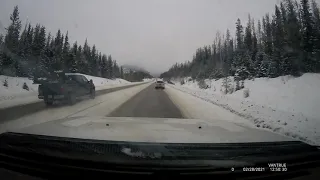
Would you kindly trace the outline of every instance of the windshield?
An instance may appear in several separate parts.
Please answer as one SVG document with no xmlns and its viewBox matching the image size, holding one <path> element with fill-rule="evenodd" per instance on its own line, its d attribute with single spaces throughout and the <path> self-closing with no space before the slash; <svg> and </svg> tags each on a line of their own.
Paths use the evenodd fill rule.
<svg viewBox="0 0 320 180">
<path fill-rule="evenodd" d="M 130 0 L 80 1 L 40 1 L 26 0 L 22 1 L 0 0 L 0 134 L 7 132 L 40 135 L 54 137 L 124 142 L 205 144 L 258 143 L 274 143 L 298 141 L 313 146 L 320 146 L 320 19 L 319 0 L 187 0 Z"/>
</svg>

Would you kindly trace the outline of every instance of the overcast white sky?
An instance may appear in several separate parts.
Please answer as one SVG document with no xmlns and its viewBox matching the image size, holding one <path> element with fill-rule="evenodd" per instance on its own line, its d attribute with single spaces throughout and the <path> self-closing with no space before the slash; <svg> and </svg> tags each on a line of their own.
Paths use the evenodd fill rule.
<svg viewBox="0 0 320 180">
<path fill-rule="evenodd" d="M 267 12 L 273 13 L 275 4 L 281 2 L 278 0 L 0 0 L 0 20 L 5 27 L 9 24 L 9 14 L 12 12 L 14 5 L 18 5 L 20 10 L 20 17 L 24 24 L 28 18 L 34 24 L 39 23 L 45 26 L 47 30 L 55 33 L 59 28 L 64 32 L 69 31 L 70 39 L 72 43 L 76 40 L 82 44 L 87 37 L 89 44 L 96 44 L 98 50 L 106 54 L 110 54 L 121 64 L 128 64 L 140 66 L 153 73 L 159 73 L 167 70 L 170 66 L 176 62 L 183 62 L 191 59 L 193 54 L 197 48 L 206 45 L 212 44 L 217 30 L 225 32 L 228 27 L 234 33 L 236 19 L 240 18 L 245 25 L 249 12 L 254 19 L 260 18 Z"/>
</svg>

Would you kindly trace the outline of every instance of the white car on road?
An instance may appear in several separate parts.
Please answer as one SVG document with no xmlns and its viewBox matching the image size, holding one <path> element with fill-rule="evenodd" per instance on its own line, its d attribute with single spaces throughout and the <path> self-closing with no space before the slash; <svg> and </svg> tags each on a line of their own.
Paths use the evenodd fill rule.
<svg viewBox="0 0 320 180">
<path fill-rule="evenodd" d="M 163 80 L 157 80 L 155 84 L 155 89 L 160 89 L 158 88 L 162 89 L 165 89 L 165 84 Z"/>
</svg>

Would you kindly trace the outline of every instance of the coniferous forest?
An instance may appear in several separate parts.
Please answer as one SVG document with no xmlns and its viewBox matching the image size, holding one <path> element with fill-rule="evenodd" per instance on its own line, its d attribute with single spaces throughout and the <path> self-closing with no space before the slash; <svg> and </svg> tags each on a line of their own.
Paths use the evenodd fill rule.
<svg viewBox="0 0 320 180">
<path fill-rule="evenodd" d="M 113 78 L 122 78 L 131 81 L 140 81 L 144 78 L 151 78 L 150 74 L 146 72 L 129 71 L 124 73 L 123 69 L 111 55 L 107 55 L 100 51 L 98 49 L 95 45 L 90 46 L 86 39 L 83 45 L 77 42 L 69 43 L 69 36 L 68 32 L 61 32 L 59 29 L 55 34 L 48 32 L 45 27 L 37 23 L 34 27 L 30 22 L 22 26 L 18 6 L 15 6 L 11 15 L 10 16 L 10 24 L 6 29 L 6 34 L 0 34 L 0 75 L 4 75 L 22 77 L 39 77 L 46 76 L 47 74 L 56 70 L 62 70 L 66 72 L 73 72 L 112 79 Z"/>
<path fill-rule="evenodd" d="M 235 35 L 233 36 L 228 29 L 225 34 L 217 33 L 213 40 L 213 44 L 204 46 L 197 49 L 191 61 L 174 64 L 168 71 L 161 74 L 161 78 L 191 77 L 198 80 L 209 78 L 214 79 L 231 76 L 234 76 L 237 82 L 257 77 L 268 77 L 272 78 L 284 75 L 300 76 L 301 74 L 309 72 L 316 73 L 320 73 L 320 18 L 319 7 L 314 0 L 302 0 L 298 1 L 292 0 L 284 0 L 279 4 L 275 5 L 274 13 L 270 14 L 266 14 L 260 19 L 252 19 L 249 14 L 247 23 L 244 26 L 239 18 L 235 22 Z"/>
</svg>

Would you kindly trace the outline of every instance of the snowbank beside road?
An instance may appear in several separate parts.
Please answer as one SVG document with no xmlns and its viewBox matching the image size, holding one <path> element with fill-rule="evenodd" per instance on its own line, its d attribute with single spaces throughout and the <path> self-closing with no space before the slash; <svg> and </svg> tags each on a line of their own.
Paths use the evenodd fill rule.
<svg viewBox="0 0 320 180">
<path fill-rule="evenodd" d="M 147 78 L 143 79 L 143 82 L 149 82 L 154 80 L 154 78 Z"/>
<path fill-rule="evenodd" d="M 38 86 L 37 84 L 33 84 L 33 80 L 31 80 L 27 78 L 16 77 L 12 77 L 0 75 L 0 84 L 1 82 L 0 89 L 0 102 L 8 100 L 13 100 L 13 99 L 37 94 L 38 90 Z M 29 88 L 29 91 L 24 89 L 23 88 L 23 84 L 26 83 Z M 7 88 L 5 85 L 4 87 L 5 80 L 7 83 Z"/>
<path fill-rule="evenodd" d="M 82 74 L 83 75 L 89 80 L 91 80 L 92 79 L 94 84 L 95 84 L 97 90 L 104 89 L 107 87 L 110 87 L 122 85 L 132 84 L 132 83 L 123 79 L 118 78 L 114 79 L 109 79 L 98 77 Z"/>
<path fill-rule="evenodd" d="M 222 79 L 216 81 L 214 80 L 204 80 L 210 87 L 207 89 L 200 89 L 196 81 L 188 81 L 186 77 L 184 85 L 180 85 L 180 81 L 175 82 L 176 85 L 172 87 L 188 93 L 211 103 L 215 104 L 243 117 L 250 120 L 256 127 L 265 129 L 296 138 L 297 139 L 313 144 L 320 145 L 320 113 L 319 109 L 320 105 L 320 74 L 315 74 L 307 73 L 300 77 L 296 78 L 289 76 L 284 76 L 270 79 L 268 78 L 258 78 L 254 80 L 246 80 L 244 84 L 250 93 L 248 98 L 243 97 L 243 90 L 238 91 L 231 94 L 224 95 L 220 90 L 222 85 Z"/>
<path fill-rule="evenodd" d="M 171 101 L 178 107 L 182 114 L 184 118 L 193 119 L 209 120 L 216 121 L 214 120 L 223 121 L 236 122 L 236 123 L 245 125 L 246 126 L 254 127 L 250 122 L 250 121 L 243 118 L 225 109 L 218 106 L 212 105 L 212 103 L 208 102 L 196 97 L 186 93 L 178 90 L 169 85 L 165 90 Z"/>
<path fill-rule="evenodd" d="M 29 78 L 17 77 L 12 77 L 0 75 L 0 108 L 5 108 L 18 105 L 21 104 L 25 104 L 40 101 L 37 96 L 38 94 L 38 84 L 33 84 L 33 80 L 27 79 Z M 88 80 L 92 79 L 96 87 L 96 90 L 108 89 L 109 88 L 123 86 L 131 84 L 134 84 L 130 82 L 122 79 L 116 78 L 118 79 L 109 79 L 98 77 L 82 74 L 87 77 Z M 22 88 L 24 83 L 26 83 L 29 88 L 29 91 L 26 90 Z M 8 87 L 4 86 L 5 79 L 7 81 Z"/>
</svg>

